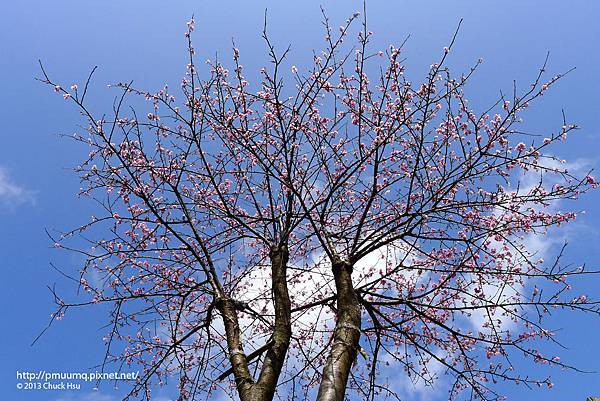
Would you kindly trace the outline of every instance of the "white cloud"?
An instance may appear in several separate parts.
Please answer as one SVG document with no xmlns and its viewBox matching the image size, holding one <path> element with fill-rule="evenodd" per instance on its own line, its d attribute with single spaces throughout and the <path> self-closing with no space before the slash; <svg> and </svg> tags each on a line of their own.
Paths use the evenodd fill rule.
<svg viewBox="0 0 600 401">
<path fill-rule="evenodd" d="M 296 266 L 291 263 L 288 273 L 288 286 L 293 308 L 330 297 L 335 293 L 334 280 L 329 260 L 323 252 L 315 252 L 305 266 Z M 293 332 L 295 336 L 304 339 L 302 352 L 306 355 L 313 355 L 321 351 L 326 344 L 335 323 L 335 315 L 328 306 L 308 308 L 292 315 Z M 372 280 L 380 277 L 397 265 L 412 264 L 416 256 L 413 249 L 405 243 L 398 242 L 371 253 L 356 263 L 353 274 L 355 286 L 369 285 Z M 255 266 L 240 282 L 237 289 L 234 293 L 237 300 L 245 302 L 255 311 L 261 314 L 264 320 L 273 323 L 274 313 L 271 290 L 270 266 Z M 254 317 L 241 313 L 240 318 L 240 326 L 243 332 L 244 342 L 249 352 L 264 345 L 269 338 L 269 330 L 265 330 L 264 325 Z M 415 284 L 425 277 L 416 271 L 406 271 L 400 268 L 391 278 L 402 276 L 404 281 Z M 219 318 L 213 321 L 213 328 L 217 334 L 224 335 L 223 321 Z M 297 355 L 291 349 L 289 365 L 295 362 Z M 376 284 L 372 290 L 381 288 L 381 284 Z"/>
<path fill-rule="evenodd" d="M 18 206 L 24 203 L 34 203 L 35 200 L 32 192 L 27 190 L 14 182 L 9 175 L 6 169 L 0 167 L 0 203 L 11 208 Z"/>
<path fill-rule="evenodd" d="M 560 249 L 560 245 L 566 242 L 574 230 L 565 230 L 564 227 L 558 228 L 553 227 L 548 230 L 529 234 L 520 242 L 531 257 L 546 259 L 556 256 L 556 250 Z M 592 168 L 594 162 L 584 159 L 578 159 L 571 162 L 561 161 L 555 158 L 549 158 L 540 163 L 545 168 L 570 174 L 574 176 L 583 178 Z M 558 175 L 547 171 L 542 173 L 540 179 L 540 173 L 525 173 L 521 181 L 520 194 L 526 194 L 540 184 L 540 180 L 543 180 L 542 186 L 548 189 L 556 184 L 564 184 L 564 180 Z M 563 206 L 563 200 L 557 199 L 549 203 L 543 210 L 554 213 L 560 211 Z M 540 210 L 541 206 L 526 204 L 525 207 L 531 207 L 536 210 Z"/>
<path fill-rule="evenodd" d="M 270 266 L 256 266 L 240 281 L 235 292 L 235 298 L 246 303 L 256 312 L 262 315 L 264 322 L 242 312 L 239 317 L 247 353 L 264 345 L 269 338 L 269 330 L 265 330 L 264 326 L 266 322 L 273 323 L 274 313 L 271 290 Z M 292 306 L 298 306 L 330 296 L 334 293 L 334 285 L 330 266 L 323 253 L 313 257 L 308 269 L 291 265 L 288 274 L 288 283 Z M 326 308 L 312 308 L 293 314 L 292 319 L 293 330 L 295 335 L 307 339 L 305 353 L 309 354 L 319 351 L 326 340 L 326 333 L 330 330 L 334 320 L 334 316 L 331 310 Z M 216 319 L 213 323 L 213 328 L 218 334 L 224 335 L 222 319 Z M 289 364 L 295 361 L 294 351 L 291 350 Z"/>
</svg>

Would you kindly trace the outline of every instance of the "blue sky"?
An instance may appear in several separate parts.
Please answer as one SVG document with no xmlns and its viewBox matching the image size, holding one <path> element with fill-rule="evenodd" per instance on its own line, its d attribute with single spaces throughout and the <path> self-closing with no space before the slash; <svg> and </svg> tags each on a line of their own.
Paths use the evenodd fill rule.
<svg viewBox="0 0 600 401">
<path fill-rule="evenodd" d="M 73 228 L 86 221 L 95 209 L 91 203 L 76 199 L 79 182 L 69 169 L 84 157 L 86 150 L 57 135 L 76 132 L 79 120 L 76 110 L 33 78 L 39 75 L 37 60 L 41 58 L 52 77 L 66 84 L 83 81 L 93 66 L 99 66 L 90 100 L 93 110 L 110 108 L 113 94 L 105 88 L 108 83 L 133 79 L 137 85 L 156 90 L 165 83 L 177 83 L 186 65 L 183 35 L 186 21 L 195 13 L 197 30 L 195 40 L 200 59 L 229 53 L 232 37 L 240 49 L 249 78 L 266 62 L 266 52 L 260 37 L 264 10 L 268 7 L 269 29 L 276 46 L 292 45 L 291 61 L 299 66 L 322 44 L 319 4 L 325 5 L 335 27 L 363 5 L 356 1 L 185 1 L 169 2 L 150 0 L 110 1 L 23 0 L 3 2 L 0 8 L 0 136 L 0 262 L 3 276 L 0 282 L 0 300 L 3 307 L 0 355 L 0 394 L 3 400 L 115 401 L 120 393 L 105 385 L 100 392 L 91 392 L 91 384 L 77 393 L 55 392 L 17 392 L 15 370 L 84 371 L 102 361 L 101 329 L 106 317 L 101 309 L 75 311 L 45 334 L 35 346 L 29 346 L 53 312 L 48 284 L 74 296 L 72 286 L 50 267 L 51 262 L 68 271 L 75 271 L 80 261 L 78 257 L 54 250 L 44 230 Z M 525 87 L 550 51 L 549 72 L 557 73 L 577 68 L 528 113 L 527 125 L 539 133 L 561 126 L 561 109 L 583 128 L 559 152 L 564 159 L 598 165 L 598 118 L 600 114 L 600 55 L 597 44 L 600 39 L 600 3 L 591 1 L 438 1 L 420 2 L 371 0 L 368 5 L 369 25 L 375 36 L 374 46 L 382 48 L 412 35 L 406 46 L 408 73 L 415 79 L 422 77 L 448 41 L 461 18 L 465 19 L 450 64 L 457 70 L 466 69 L 481 56 L 485 61 L 470 85 L 471 103 L 482 108 L 494 100 L 500 90 L 511 91 L 513 79 Z M 556 316 L 551 325 L 564 328 L 558 336 L 569 349 L 562 351 L 562 359 L 586 370 L 600 370 L 600 349 L 597 342 L 600 319 L 577 315 Z M 600 266 L 600 208 L 597 193 L 585 197 L 578 205 L 587 213 L 561 233 L 558 239 L 570 241 L 565 261 Z M 543 400 L 547 399 L 584 400 L 587 395 L 600 395 L 600 375 L 553 371 L 555 387 L 551 392 L 531 392 L 519 387 L 508 387 L 505 392 L 513 399 Z M 406 388 L 405 400 L 444 400 L 441 390 Z M 578 282 L 582 291 L 600 298 L 597 279 Z M 550 252 L 557 243 L 548 241 Z"/>
</svg>

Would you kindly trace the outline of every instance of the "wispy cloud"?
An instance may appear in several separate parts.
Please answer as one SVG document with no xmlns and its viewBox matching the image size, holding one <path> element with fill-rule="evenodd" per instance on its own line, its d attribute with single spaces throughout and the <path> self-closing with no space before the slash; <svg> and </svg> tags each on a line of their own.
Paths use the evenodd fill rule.
<svg viewBox="0 0 600 401">
<path fill-rule="evenodd" d="M 381 360 L 386 363 L 386 371 L 389 372 L 387 378 L 388 380 L 387 387 L 396 393 L 402 401 L 427 401 L 444 400 L 448 399 L 447 395 L 449 388 L 450 382 L 445 379 L 445 367 L 435 359 L 431 358 L 424 363 L 424 367 L 428 372 L 423 376 L 413 375 L 409 377 L 399 362 L 388 354 Z M 432 350 L 439 358 L 444 359 L 444 354 Z"/>
<path fill-rule="evenodd" d="M 564 177 L 558 173 L 571 174 L 576 177 L 585 177 L 592 169 L 594 162 L 590 160 L 578 159 L 572 162 L 562 161 L 552 156 L 548 156 L 539 164 L 545 168 L 539 172 L 526 171 L 516 180 L 519 185 L 512 193 L 527 194 L 540 186 L 549 191 L 556 184 L 564 184 Z M 555 258 L 571 235 L 575 234 L 578 226 L 571 224 L 569 229 L 553 227 L 549 229 L 527 234 L 523 239 L 514 239 L 514 243 L 520 246 L 520 251 L 527 255 L 530 260 L 538 259 L 542 260 Z M 482 286 L 484 297 L 498 303 L 517 301 L 522 297 L 522 293 L 527 283 L 507 285 L 502 278 L 495 282 L 489 282 Z M 513 330 L 517 325 L 507 314 L 496 315 L 485 308 L 471 312 L 471 321 L 475 329 L 480 330 L 485 323 L 489 323 L 491 312 L 494 319 L 502 330 Z M 565 202 L 560 199 L 556 199 L 543 206 L 527 202 L 522 209 L 531 208 L 537 210 L 543 209 L 548 212 L 555 213 L 561 210 Z M 501 215 L 508 212 L 501 209 L 496 209 L 495 214 Z"/>
<path fill-rule="evenodd" d="M 13 181 L 5 168 L 0 167 L 0 204 L 11 209 L 21 205 L 25 203 L 29 203 L 33 204 L 35 200 L 33 193 Z"/>
<path fill-rule="evenodd" d="M 558 230 L 555 226 L 544 232 L 532 233 L 524 238 L 522 242 L 525 248 L 530 255 L 543 259 L 555 257 L 563 244 L 583 226 L 575 222 L 570 225 L 568 229 L 562 227 Z M 560 161 L 554 158 L 551 158 L 541 163 L 547 168 L 571 174 L 577 177 L 584 177 L 593 169 L 595 162 L 591 160 L 583 159 L 577 159 L 571 162 Z M 542 174 L 542 177 L 530 173 L 525 175 L 522 181 L 522 188 L 521 193 L 528 191 L 537 186 L 542 178 L 547 189 L 556 184 L 563 184 L 558 175 L 553 175 L 546 173 Z M 549 212 L 553 213 L 558 211 L 565 207 L 565 202 L 561 200 L 556 200 L 551 202 L 544 209 Z M 534 205 L 526 205 L 538 210 L 541 207 Z M 572 208 L 568 204 L 567 209 Z"/>
</svg>

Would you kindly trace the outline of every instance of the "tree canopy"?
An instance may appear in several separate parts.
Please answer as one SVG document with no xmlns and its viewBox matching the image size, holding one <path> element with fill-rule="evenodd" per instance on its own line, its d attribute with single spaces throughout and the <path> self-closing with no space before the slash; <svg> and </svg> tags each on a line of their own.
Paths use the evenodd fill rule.
<svg viewBox="0 0 600 401">
<path fill-rule="evenodd" d="M 202 399 L 222 391 L 243 401 L 279 398 L 331 400 L 399 398 L 390 371 L 430 384 L 445 373 L 453 378 L 450 398 L 497 399 L 496 381 L 552 386 L 549 378 L 534 378 L 515 369 L 515 358 L 569 368 L 557 356 L 542 354 L 539 345 L 542 340 L 556 341 L 543 319 L 557 309 L 598 313 L 597 302 L 571 291 L 570 278 L 593 273 L 561 263 L 562 249 L 554 260 L 543 261 L 527 241 L 576 218 L 570 203 L 597 185 L 590 172 L 572 171 L 554 152 L 576 126 L 567 121 L 543 137 L 524 131 L 520 116 L 563 75 L 546 77 L 544 65 L 528 87 L 503 96 L 479 113 L 466 100 L 467 83 L 481 61 L 457 76 L 446 65 L 456 38 L 442 51 L 422 82 L 412 83 L 405 74 L 402 45 L 373 52 L 366 20 L 355 14 L 336 31 L 325 16 L 325 50 L 313 54 L 310 67 L 303 71 L 289 62 L 289 49 L 278 52 L 263 29 L 269 61 L 256 80 L 247 77 L 239 50 L 234 46 L 230 63 L 209 60 L 198 66 L 192 42 L 193 20 L 187 24 L 188 64 L 180 88 L 145 91 L 125 82 L 113 86 L 119 93 L 110 112 L 96 116 L 86 105 L 91 76 L 83 85 L 59 86 L 43 71 L 42 80 L 78 107 L 87 126 L 72 137 L 90 149 L 77 171 L 83 183 L 81 194 L 98 202 L 98 214 L 88 224 L 56 237 L 56 246 L 82 253 L 87 257 L 77 282 L 90 296 L 89 302 L 68 301 L 55 293 L 58 319 L 72 306 L 111 304 L 110 323 L 107 327 L 105 364 L 140 366 L 144 370 L 128 396 L 150 400 L 152 387 L 176 376 L 181 400 Z M 357 24 L 357 41 L 348 39 Z"/>
</svg>

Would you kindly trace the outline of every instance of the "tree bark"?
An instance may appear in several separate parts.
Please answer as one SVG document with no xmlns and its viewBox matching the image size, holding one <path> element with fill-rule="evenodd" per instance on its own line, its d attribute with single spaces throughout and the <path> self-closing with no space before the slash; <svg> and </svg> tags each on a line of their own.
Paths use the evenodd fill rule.
<svg viewBox="0 0 600 401">
<path fill-rule="evenodd" d="M 216 305 L 222 316 L 224 324 L 230 363 L 235 379 L 237 391 L 242 401 L 250 400 L 254 381 L 248 367 L 248 361 L 243 349 L 241 334 L 235 303 L 231 298 L 218 299 Z"/>
<path fill-rule="evenodd" d="M 359 346 L 361 319 L 360 303 L 354 290 L 351 276 L 352 272 L 352 265 L 339 259 L 332 264 L 337 294 L 337 320 L 333 335 L 333 341 L 332 348 L 323 369 L 322 377 L 316 401 L 343 401 L 344 399 L 347 382 L 352 366 L 356 358 Z"/>
<path fill-rule="evenodd" d="M 274 302 L 275 318 L 272 340 L 274 344 L 267 350 L 259 378 L 256 384 L 257 400 L 263 400 L 268 401 L 273 399 L 279 376 L 281 372 L 289 346 L 291 337 L 291 303 L 288 290 L 286 273 L 289 254 L 287 247 L 283 246 L 271 248 L 270 255 L 272 274 L 272 289 Z"/>
</svg>

